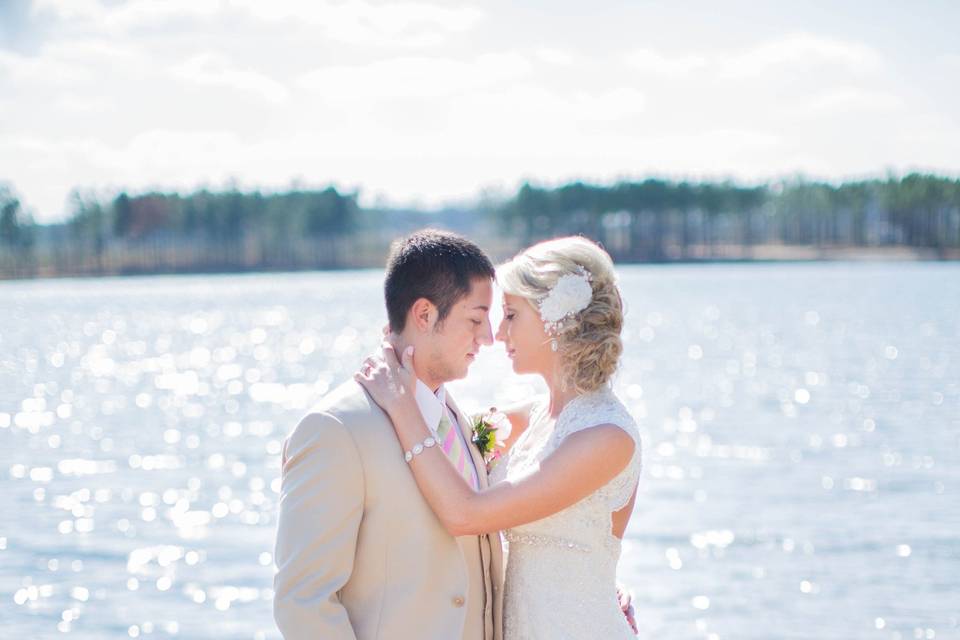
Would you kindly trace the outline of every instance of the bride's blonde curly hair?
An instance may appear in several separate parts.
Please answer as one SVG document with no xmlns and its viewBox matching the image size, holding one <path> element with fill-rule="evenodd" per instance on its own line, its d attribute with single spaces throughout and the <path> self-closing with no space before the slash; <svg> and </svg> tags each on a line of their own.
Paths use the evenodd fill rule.
<svg viewBox="0 0 960 640">
<path fill-rule="evenodd" d="M 546 296 L 563 275 L 579 273 L 581 267 L 591 274 L 592 299 L 586 308 L 566 320 L 556 336 L 561 358 L 561 382 L 565 388 L 572 388 L 578 393 L 590 393 L 608 383 L 617 369 L 623 348 L 621 336 L 623 321 L 623 303 L 616 282 L 612 259 L 599 245 L 583 237 L 573 236 L 545 241 L 532 246 L 497 268 L 497 282 L 506 293 L 525 298 L 539 315 L 538 302 Z"/>
</svg>

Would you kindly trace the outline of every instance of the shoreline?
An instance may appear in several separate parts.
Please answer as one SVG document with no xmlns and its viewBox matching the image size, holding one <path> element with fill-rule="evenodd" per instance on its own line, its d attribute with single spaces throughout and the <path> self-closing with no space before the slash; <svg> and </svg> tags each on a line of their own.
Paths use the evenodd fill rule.
<svg viewBox="0 0 960 640">
<path fill-rule="evenodd" d="M 681 247 L 668 247 L 666 259 L 660 260 L 633 260 L 628 256 L 614 256 L 618 264 L 678 265 L 683 264 L 746 264 L 820 262 L 947 262 L 960 261 L 960 249 L 937 249 L 899 246 L 889 247 L 847 247 L 791 246 L 777 244 L 745 246 L 735 245 L 715 245 L 711 247 L 690 246 L 683 256 Z M 278 265 L 272 269 L 269 265 L 196 268 L 181 263 L 158 269 L 138 268 L 133 265 L 103 269 L 91 264 L 88 269 L 73 271 L 60 271 L 55 268 L 41 266 L 22 274 L 0 272 L 0 281 L 15 281 L 84 278 L 106 278 L 181 275 L 218 275 L 268 273 L 332 272 L 382 268 L 382 263 L 372 263 L 325 266 L 304 265 L 300 268 L 291 268 L 287 265 Z"/>
</svg>

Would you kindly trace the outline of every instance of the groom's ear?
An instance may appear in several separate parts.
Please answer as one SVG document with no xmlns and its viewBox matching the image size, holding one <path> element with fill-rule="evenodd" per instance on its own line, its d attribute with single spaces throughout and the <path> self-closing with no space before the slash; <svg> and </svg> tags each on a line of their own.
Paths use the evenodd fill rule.
<svg viewBox="0 0 960 640">
<path fill-rule="evenodd" d="M 418 298 L 413 304 L 409 312 L 408 322 L 412 322 L 418 331 L 425 332 L 431 331 L 437 319 L 438 313 L 437 307 L 429 300 L 425 298 Z"/>
</svg>

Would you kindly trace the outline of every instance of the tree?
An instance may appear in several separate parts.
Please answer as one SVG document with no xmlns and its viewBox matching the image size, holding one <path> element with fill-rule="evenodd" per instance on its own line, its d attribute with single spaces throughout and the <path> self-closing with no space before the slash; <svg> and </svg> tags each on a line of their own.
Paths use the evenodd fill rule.
<svg viewBox="0 0 960 640">
<path fill-rule="evenodd" d="M 18 198 L 16 198 L 10 189 L 4 185 L 0 185 L 0 243 L 9 246 L 16 246 L 19 242 L 21 238 L 21 233 L 19 216 L 21 204 Z"/>
<path fill-rule="evenodd" d="M 115 237 L 124 237 L 130 234 L 131 229 L 133 222 L 133 209 L 130 198 L 125 192 L 121 192 L 114 200 L 112 205 L 113 213 L 113 229 Z"/>
</svg>

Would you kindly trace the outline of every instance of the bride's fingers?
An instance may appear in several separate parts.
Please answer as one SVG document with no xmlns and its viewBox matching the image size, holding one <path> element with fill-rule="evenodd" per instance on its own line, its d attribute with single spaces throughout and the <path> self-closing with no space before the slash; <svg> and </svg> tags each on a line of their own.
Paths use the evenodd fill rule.
<svg viewBox="0 0 960 640">
<path fill-rule="evenodd" d="M 372 369 L 383 363 L 383 356 L 379 353 L 371 353 L 363 360 L 362 367 L 368 367 Z"/>
<path fill-rule="evenodd" d="M 413 371 L 414 353 L 414 348 L 412 345 L 405 348 L 402 355 L 402 362 L 404 369 L 409 371 Z"/>
<path fill-rule="evenodd" d="M 388 368 L 392 370 L 396 370 L 400 368 L 400 363 L 397 358 L 396 352 L 393 346 L 388 342 L 384 342 L 382 345 L 383 358 Z"/>
<path fill-rule="evenodd" d="M 378 382 L 373 373 L 363 372 L 354 372 L 353 379 L 363 386 L 372 394 L 378 387 Z"/>
</svg>

